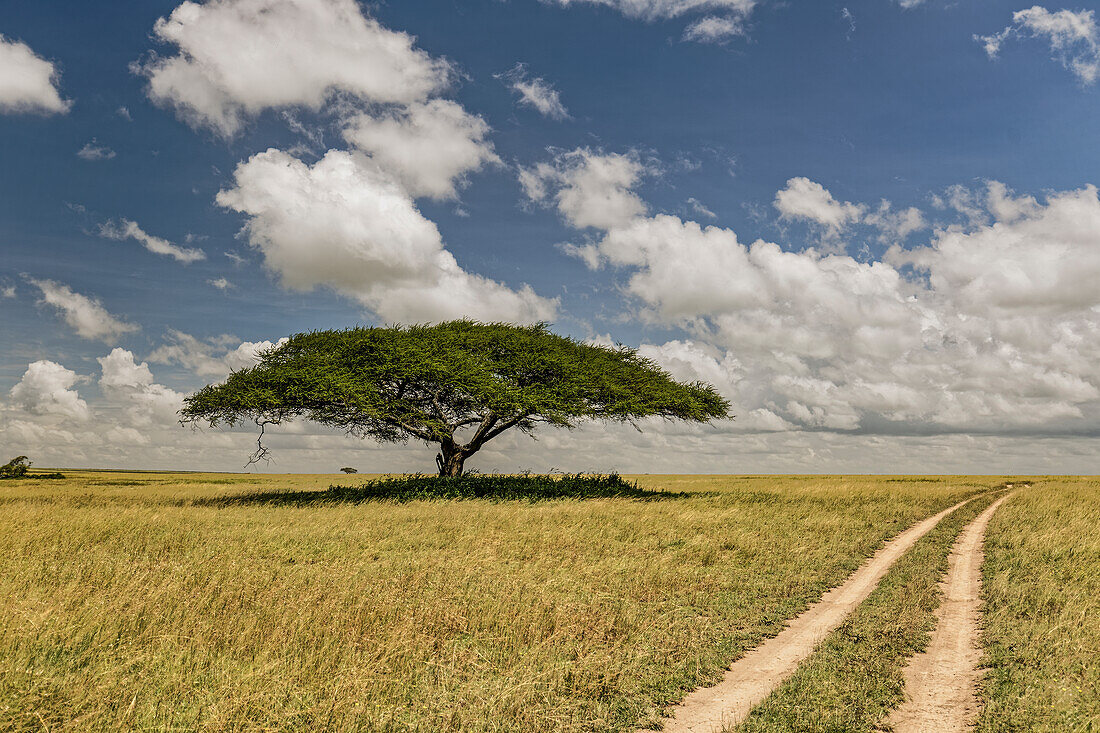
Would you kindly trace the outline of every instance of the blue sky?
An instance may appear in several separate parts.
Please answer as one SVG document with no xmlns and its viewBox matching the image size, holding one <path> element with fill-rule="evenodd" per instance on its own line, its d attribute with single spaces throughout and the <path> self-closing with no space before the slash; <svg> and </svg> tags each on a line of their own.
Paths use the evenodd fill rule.
<svg viewBox="0 0 1100 733">
<path fill-rule="evenodd" d="M 7 3 L 0 17 L 0 341 L 0 442 L 45 464 L 237 469 L 247 454 L 248 433 L 190 433 L 172 421 L 182 395 L 249 362 L 256 349 L 300 330 L 463 316 L 552 322 L 560 333 L 636 345 L 680 377 L 710 380 L 731 398 L 739 419 L 709 428 L 650 425 L 644 435 L 596 426 L 531 442 L 508 439 L 484 459 L 484 469 L 567 467 L 635 471 L 839 471 L 1096 472 L 1100 370 L 1100 175 L 1100 37 L 1093 7 L 974 1 L 530 0 L 356 4 L 350 0 L 221 0 L 217 2 Z M 427 448 L 363 445 L 310 426 L 293 426 L 277 437 L 275 470 L 325 470 L 350 463 L 367 471 L 422 468 Z"/>
</svg>

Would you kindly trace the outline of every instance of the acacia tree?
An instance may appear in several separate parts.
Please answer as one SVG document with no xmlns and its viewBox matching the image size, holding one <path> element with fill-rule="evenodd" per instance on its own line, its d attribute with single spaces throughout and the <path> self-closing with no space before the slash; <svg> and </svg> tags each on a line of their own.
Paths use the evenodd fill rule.
<svg viewBox="0 0 1100 733">
<path fill-rule="evenodd" d="M 729 405 L 710 384 L 678 382 L 632 348 L 596 346 L 551 333 L 546 324 L 527 326 L 459 320 L 432 325 L 319 331 L 297 335 L 261 354 L 258 365 L 232 373 L 224 383 L 207 386 L 185 399 L 181 422 L 235 425 L 251 419 L 261 430 L 254 461 L 267 455 L 262 440 L 264 427 L 300 417 L 383 442 L 407 442 L 410 438 L 438 444 L 437 467 L 441 476 L 461 476 L 465 461 L 488 442 L 511 428 L 529 434 L 540 424 L 572 428 L 578 421 L 590 419 L 629 422 L 649 416 L 700 422 L 727 417 Z"/>
<path fill-rule="evenodd" d="M 31 465 L 31 463 L 26 456 L 17 456 L 6 464 L 0 466 L 0 478 L 21 478 L 26 476 Z"/>
</svg>

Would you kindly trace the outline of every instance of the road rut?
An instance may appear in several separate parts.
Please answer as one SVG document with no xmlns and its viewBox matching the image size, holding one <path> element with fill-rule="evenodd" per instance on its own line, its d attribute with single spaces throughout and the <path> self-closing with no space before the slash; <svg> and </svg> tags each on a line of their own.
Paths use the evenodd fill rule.
<svg viewBox="0 0 1100 733">
<path fill-rule="evenodd" d="M 906 701 L 891 714 L 889 721 L 896 733 L 945 733 L 966 730 L 979 713 L 976 692 L 981 654 L 979 643 L 981 569 L 985 531 L 995 511 L 1007 499 L 1007 495 L 996 500 L 963 530 L 952 549 L 948 572 L 941 584 L 944 599 L 936 613 L 936 628 L 927 650 L 912 657 L 904 672 L 906 683 Z"/>
<path fill-rule="evenodd" d="M 869 595 L 896 561 L 918 540 L 932 529 L 945 517 L 965 504 L 966 500 L 917 523 L 894 538 L 862 565 L 840 586 L 829 591 L 819 601 L 789 623 L 779 635 L 766 641 L 735 662 L 718 685 L 699 689 L 689 694 L 664 723 L 665 733 L 715 733 L 744 720 L 753 707 L 796 670 L 799 663 Z"/>
</svg>

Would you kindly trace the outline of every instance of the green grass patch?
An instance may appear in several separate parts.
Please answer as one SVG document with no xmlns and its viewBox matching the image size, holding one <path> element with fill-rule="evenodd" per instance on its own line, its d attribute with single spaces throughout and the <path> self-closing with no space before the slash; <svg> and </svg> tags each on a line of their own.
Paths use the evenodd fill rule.
<svg viewBox="0 0 1100 733">
<path fill-rule="evenodd" d="M 426 475 L 414 475 L 378 478 L 358 485 L 333 485 L 323 491 L 261 491 L 216 498 L 208 502 L 212 505 L 346 503 L 379 502 L 404 503 L 414 501 L 466 500 L 509 501 L 539 501 L 573 499 L 599 499 L 616 498 L 646 500 L 687 497 L 689 493 L 639 488 L 637 482 L 629 481 L 616 474 L 602 475 L 569 474 L 554 475 L 467 474 L 460 477 L 445 477 Z"/>
<path fill-rule="evenodd" d="M 1100 480 L 1092 479 L 1048 479 L 1022 489 L 999 509 L 987 531 L 983 592 L 986 607 L 983 639 L 986 649 L 985 664 L 989 668 L 982 686 L 984 709 L 976 729 L 984 733 L 1018 731 L 1100 731 L 1100 499 Z"/>
<path fill-rule="evenodd" d="M 734 730 L 740 733 L 844 733 L 856 731 L 876 732 L 891 709 L 904 701 L 903 670 L 910 656 L 926 648 L 935 625 L 934 613 L 942 598 L 938 585 L 947 569 L 950 550 L 961 530 L 992 502 L 993 496 L 979 497 L 949 515 L 899 559 L 868 598 L 830 635 L 796 672 L 751 713 L 748 719 Z"/>
</svg>

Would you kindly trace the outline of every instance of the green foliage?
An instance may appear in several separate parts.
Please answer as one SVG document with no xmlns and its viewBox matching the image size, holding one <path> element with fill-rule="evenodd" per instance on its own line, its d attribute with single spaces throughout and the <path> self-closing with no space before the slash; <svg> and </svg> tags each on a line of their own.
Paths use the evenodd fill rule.
<svg viewBox="0 0 1100 733">
<path fill-rule="evenodd" d="M 630 348 L 596 346 L 551 333 L 546 324 L 527 326 L 459 320 L 434 325 L 321 331 L 295 335 L 286 343 L 263 354 L 258 365 L 234 373 L 223 384 L 207 386 L 186 399 L 181 415 L 184 421 L 234 425 L 250 419 L 262 426 L 301 417 L 379 441 L 404 442 L 411 438 L 441 444 L 440 471 L 450 476 L 461 472 L 462 461 L 489 440 L 512 427 L 529 434 L 540 423 L 569 428 L 586 419 L 629 421 L 651 416 L 700 422 L 726 417 L 729 405 L 710 384 L 677 382 L 653 362 Z"/>
<path fill-rule="evenodd" d="M 358 486 L 344 486 L 334 485 L 323 491 L 259 492 L 216 499 L 212 503 L 221 505 L 258 504 L 289 504 L 381 502 L 404 503 L 412 501 L 453 500 L 522 501 L 533 502 L 549 500 L 615 498 L 645 500 L 688 497 L 689 493 L 644 489 L 616 474 L 602 475 L 567 474 L 558 476 L 523 474 L 519 475 L 471 473 L 456 477 L 415 475 L 377 479 Z"/>
<path fill-rule="evenodd" d="M 42 473 L 30 474 L 29 469 L 32 464 L 26 456 L 18 456 L 10 461 L 6 464 L 0 467 L 0 479 L 17 479 L 22 478 L 45 479 L 65 479 L 64 475 L 60 473 L 52 473 L 44 474 Z"/>
<path fill-rule="evenodd" d="M 23 478 L 27 473 L 31 464 L 26 456 L 17 456 L 6 464 L 0 467 L 0 478 Z"/>
</svg>

